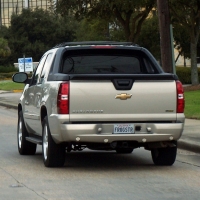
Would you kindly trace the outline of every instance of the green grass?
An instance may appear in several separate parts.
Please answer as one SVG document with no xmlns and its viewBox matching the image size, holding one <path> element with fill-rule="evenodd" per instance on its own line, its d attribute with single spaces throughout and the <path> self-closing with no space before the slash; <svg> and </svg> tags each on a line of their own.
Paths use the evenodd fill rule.
<svg viewBox="0 0 200 200">
<path fill-rule="evenodd" d="M 12 91 L 15 90 L 22 90 L 24 88 L 24 84 L 18 83 L 14 83 L 13 81 L 9 80 L 3 80 L 5 81 L 0 81 L 0 90 Z"/>
<path fill-rule="evenodd" d="M 191 91 L 183 93 L 185 94 L 185 114 L 186 118 L 196 119 L 200 119 L 200 91 L 198 90 L 196 91 Z"/>
</svg>

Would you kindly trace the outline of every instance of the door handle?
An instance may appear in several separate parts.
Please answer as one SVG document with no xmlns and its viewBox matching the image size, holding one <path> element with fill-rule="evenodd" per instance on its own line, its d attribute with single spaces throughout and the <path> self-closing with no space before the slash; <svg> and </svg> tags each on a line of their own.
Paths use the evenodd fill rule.
<svg viewBox="0 0 200 200">
<path fill-rule="evenodd" d="M 117 81 L 118 85 L 121 86 L 126 86 L 130 84 L 130 81 L 128 80 L 121 80 Z"/>
</svg>

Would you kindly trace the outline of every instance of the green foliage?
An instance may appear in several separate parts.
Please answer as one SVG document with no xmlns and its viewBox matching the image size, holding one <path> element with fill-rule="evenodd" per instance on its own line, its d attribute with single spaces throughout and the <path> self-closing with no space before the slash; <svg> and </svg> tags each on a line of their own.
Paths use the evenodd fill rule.
<svg viewBox="0 0 200 200">
<path fill-rule="evenodd" d="M 174 29 L 173 30 L 174 38 L 175 42 L 175 46 L 181 54 L 183 57 L 183 55 L 187 58 L 191 58 L 190 52 L 190 48 L 191 36 L 194 32 L 193 31 L 198 28 L 196 27 L 197 23 L 195 21 L 198 17 L 198 11 L 200 8 L 198 8 L 197 1 L 193 0 L 189 2 L 184 0 L 182 1 L 170 0 L 170 5 L 172 16 L 172 21 Z M 198 43 L 198 47 L 200 48 L 200 43 Z M 197 32 L 195 31 L 198 35 L 198 30 Z"/>
<path fill-rule="evenodd" d="M 189 30 L 182 25 L 178 24 L 174 24 L 173 35 L 174 35 L 175 47 L 181 54 L 183 56 L 185 56 L 185 58 L 190 58 L 190 35 Z"/>
<path fill-rule="evenodd" d="M 12 63 L 17 62 L 17 59 L 22 57 L 25 52 L 26 57 L 33 57 L 33 61 L 39 61 L 44 52 L 59 43 L 70 41 L 73 41 L 74 37 L 74 29 L 75 24 L 71 18 L 67 17 L 61 17 L 56 15 L 51 12 L 40 9 L 30 10 L 32 9 L 23 9 L 20 15 L 13 14 L 11 20 L 11 26 L 7 29 L 3 28 L 2 32 L 0 29 L 0 35 L 9 40 L 9 46 L 11 50 L 12 54 L 8 60 Z"/>
<path fill-rule="evenodd" d="M 0 73 L 7 73 L 12 72 L 16 72 L 19 70 L 13 66 L 6 66 L 8 67 L 4 66 L 0 66 Z"/>
<path fill-rule="evenodd" d="M 179 79 L 182 83 L 183 84 L 191 84 L 191 68 L 189 67 L 176 67 L 176 73 Z M 198 73 L 199 79 L 200 81 L 200 68 L 198 68 Z"/>
<path fill-rule="evenodd" d="M 10 48 L 8 46 L 8 41 L 3 38 L 0 38 L 0 58 L 4 57 L 2 58 L 8 57 L 11 53 Z"/>
<path fill-rule="evenodd" d="M 200 91 L 198 90 L 199 91 L 194 91 L 186 92 L 184 93 L 185 99 L 185 112 L 184 112 L 186 117 L 189 118 L 196 119 L 200 119 Z"/>
<path fill-rule="evenodd" d="M 79 25 L 76 31 L 76 40 L 79 41 L 95 41 L 104 40 L 102 41 L 108 40 L 108 24 L 105 20 L 99 19 L 87 19 L 85 18 L 79 22 Z"/>
<path fill-rule="evenodd" d="M 161 55 L 160 54 L 160 36 L 158 22 L 158 16 L 156 15 L 154 15 L 150 18 L 146 19 L 144 23 L 139 37 L 138 42 L 139 45 L 144 47 L 148 49 L 154 56 L 158 60 L 160 60 Z"/>
<path fill-rule="evenodd" d="M 176 73 L 179 79 L 182 83 L 183 84 L 191 84 L 191 68 L 185 67 L 177 67 L 176 69 Z"/>
<path fill-rule="evenodd" d="M 196 62 L 197 54 L 197 47 L 199 39 L 200 31 L 200 1 L 198 0 L 189 0 L 191 1 L 185 0 L 169 0 L 170 4 L 171 11 L 173 18 L 173 24 L 179 26 L 182 30 L 181 26 L 183 26 L 183 35 L 185 34 L 189 36 L 190 48 L 191 68 L 191 81 L 193 85 L 195 85 L 199 84 L 199 81 L 197 71 L 197 60 Z M 180 49 L 182 48 L 185 53 L 188 53 L 185 49 L 185 42 L 187 42 L 187 39 L 185 39 L 181 38 Z M 184 29 L 186 30 L 184 34 Z M 186 45 L 186 49 L 188 49 L 187 47 Z"/>
<path fill-rule="evenodd" d="M 64 16 L 69 14 L 73 15 L 78 19 L 84 19 L 85 17 L 93 19 L 97 19 L 99 18 L 104 19 L 108 21 L 108 23 L 114 23 L 116 19 L 123 29 L 126 41 L 136 42 L 138 38 L 143 23 L 152 9 L 155 4 L 155 0 L 142 0 L 138 1 L 122 0 L 124 1 L 118 0 L 67 0 L 69 1 L 63 0 L 59 0 L 58 3 L 58 12 Z"/>
<path fill-rule="evenodd" d="M 0 73 L 0 80 L 11 79 L 13 75 L 15 72 L 11 72 L 7 73 Z"/>
</svg>

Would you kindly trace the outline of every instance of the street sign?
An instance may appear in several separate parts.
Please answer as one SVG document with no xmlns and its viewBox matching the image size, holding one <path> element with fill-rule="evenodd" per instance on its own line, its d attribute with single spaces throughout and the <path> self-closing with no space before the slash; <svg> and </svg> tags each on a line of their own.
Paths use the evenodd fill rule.
<svg viewBox="0 0 200 200">
<path fill-rule="evenodd" d="M 24 72 L 24 66 L 25 68 L 25 72 L 33 72 L 33 66 L 32 57 L 28 57 L 30 58 L 25 58 L 25 61 L 24 58 L 18 58 L 18 62 L 19 72 Z"/>
</svg>

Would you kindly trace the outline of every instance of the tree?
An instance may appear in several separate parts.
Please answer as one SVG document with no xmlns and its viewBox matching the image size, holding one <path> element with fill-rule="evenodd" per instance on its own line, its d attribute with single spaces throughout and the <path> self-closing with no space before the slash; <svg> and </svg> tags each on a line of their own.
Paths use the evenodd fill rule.
<svg viewBox="0 0 200 200">
<path fill-rule="evenodd" d="M 192 85 L 196 85 L 199 84 L 198 72 L 197 65 L 197 47 L 199 39 L 200 29 L 200 0 L 189 0 L 191 1 L 185 0 L 170 0 L 170 6 L 172 13 L 174 17 L 174 24 L 178 24 L 186 28 L 189 34 L 190 42 L 190 48 L 191 68 L 191 79 Z"/>
<path fill-rule="evenodd" d="M 160 36 L 158 22 L 158 17 L 155 13 L 153 16 L 145 20 L 141 30 L 141 33 L 138 40 L 138 44 L 146 48 L 154 55 L 157 60 L 160 60 L 161 56 L 160 47 Z"/>
<path fill-rule="evenodd" d="M 174 46 L 178 51 L 179 52 L 177 58 L 175 59 L 175 63 L 178 60 L 179 56 L 183 56 L 184 58 L 184 66 L 186 66 L 185 58 L 186 60 L 186 58 L 190 58 L 190 33 L 189 33 L 187 28 L 186 28 L 182 25 L 181 24 L 177 24 L 175 23 L 173 28 L 174 32 L 173 30 L 174 40 Z"/>
<path fill-rule="evenodd" d="M 7 57 L 11 54 L 11 51 L 8 45 L 8 41 L 3 38 L 0 38 L 0 59 Z"/>
<path fill-rule="evenodd" d="M 61 15 L 65 15 L 74 14 L 77 19 L 85 18 L 85 16 L 93 18 L 100 17 L 106 19 L 111 23 L 117 19 L 124 31 L 126 41 L 128 41 L 136 43 L 138 38 L 141 31 L 142 24 L 149 14 L 152 9 L 155 5 L 155 0 L 143 0 L 137 1 L 123 0 L 69 0 L 67 1 L 63 0 L 59 0 L 58 3 L 58 11 Z"/>
<path fill-rule="evenodd" d="M 79 41 L 96 41 L 101 40 L 103 41 L 108 40 L 109 36 L 108 29 L 108 24 L 105 20 L 101 19 L 91 19 L 83 18 L 79 23 L 79 25 L 76 30 L 76 40 Z"/>
<path fill-rule="evenodd" d="M 11 50 L 12 54 L 9 60 L 13 63 L 16 62 L 19 57 L 22 57 L 24 53 L 28 56 L 33 57 L 33 61 L 39 61 L 44 52 L 59 43 L 70 41 L 73 41 L 75 37 L 74 32 L 74 23 L 71 18 L 67 17 L 64 18 L 56 15 L 51 12 L 40 9 L 33 10 L 29 9 L 23 9 L 21 14 L 17 15 L 16 14 L 12 15 L 11 20 L 11 25 L 6 32 L 4 30 L 4 37 L 8 40 Z"/>
</svg>

